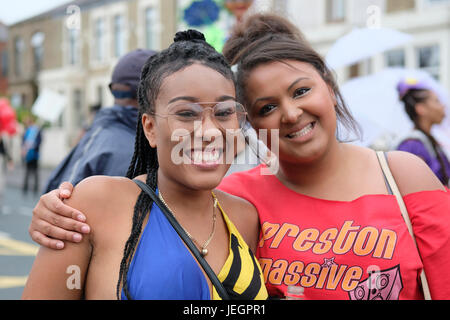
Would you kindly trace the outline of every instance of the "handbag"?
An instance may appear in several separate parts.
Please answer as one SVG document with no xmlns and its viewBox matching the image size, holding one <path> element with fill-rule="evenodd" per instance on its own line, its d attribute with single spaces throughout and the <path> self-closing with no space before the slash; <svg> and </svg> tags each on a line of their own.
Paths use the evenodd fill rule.
<svg viewBox="0 0 450 320">
<path fill-rule="evenodd" d="M 380 164 L 387 181 L 392 191 L 395 196 L 404 220 L 407 226 L 409 232 L 418 250 L 419 250 L 417 244 L 412 226 L 409 215 L 407 209 L 397 185 L 388 165 L 385 153 L 380 151 L 376 153 Z M 422 270 L 420 277 L 424 296 L 426 300 L 431 300 L 431 296 L 425 272 Z"/>
<path fill-rule="evenodd" d="M 209 278 L 222 300 L 231 300 L 225 288 L 207 262 L 201 255 L 198 249 L 172 214 L 166 206 L 149 186 L 141 181 L 136 179 L 132 180 L 146 193 L 148 194 L 153 201 L 161 210 L 173 227 L 177 233 L 187 246 L 193 254 L 196 259 L 199 263 Z"/>
</svg>

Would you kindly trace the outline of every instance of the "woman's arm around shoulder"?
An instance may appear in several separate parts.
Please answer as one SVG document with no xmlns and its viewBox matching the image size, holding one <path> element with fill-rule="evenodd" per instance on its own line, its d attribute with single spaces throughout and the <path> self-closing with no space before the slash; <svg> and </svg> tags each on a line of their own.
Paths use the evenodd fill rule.
<svg viewBox="0 0 450 320">
<path fill-rule="evenodd" d="M 91 240 L 94 233 L 86 235 L 80 243 L 67 243 L 65 250 L 55 250 L 44 247 L 41 247 L 35 259 L 22 296 L 23 299 L 81 299 L 84 295 L 84 291 L 85 281 L 93 248 Z M 70 199 L 66 200 L 67 204 L 84 212 L 88 221 L 94 231 L 101 212 L 98 211 L 105 205 L 104 201 L 116 181 L 115 178 L 97 176 L 88 178 L 82 181 L 76 186 Z"/>
<path fill-rule="evenodd" d="M 241 235 L 253 253 L 255 253 L 259 239 L 259 233 L 260 229 L 258 213 L 257 210 L 253 204 L 246 200 L 229 194 L 220 190 L 216 190 L 215 192 L 222 207 Z"/>
<path fill-rule="evenodd" d="M 396 151 L 388 153 L 387 157 L 390 168 L 399 188 L 400 192 L 403 196 L 414 193 L 424 191 L 432 191 L 439 190 L 446 191 L 446 189 L 425 162 L 420 158 L 408 152 Z"/>
</svg>

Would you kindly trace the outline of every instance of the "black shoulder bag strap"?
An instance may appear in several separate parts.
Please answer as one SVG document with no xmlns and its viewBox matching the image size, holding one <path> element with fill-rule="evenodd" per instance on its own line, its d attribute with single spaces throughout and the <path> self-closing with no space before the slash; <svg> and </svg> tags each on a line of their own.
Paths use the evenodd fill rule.
<svg viewBox="0 0 450 320">
<path fill-rule="evenodd" d="M 151 188 L 146 184 L 139 180 L 135 179 L 134 182 L 145 192 L 149 195 L 152 200 L 156 203 L 173 227 L 180 237 L 191 251 L 209 278 L 216 289 L 217 292 L 223 300 L 231 300 L 225 288 L 207 262 L 201 255 L 199 250 L 188 236 L 184 230 L 164 204 Z"/>
</svg>

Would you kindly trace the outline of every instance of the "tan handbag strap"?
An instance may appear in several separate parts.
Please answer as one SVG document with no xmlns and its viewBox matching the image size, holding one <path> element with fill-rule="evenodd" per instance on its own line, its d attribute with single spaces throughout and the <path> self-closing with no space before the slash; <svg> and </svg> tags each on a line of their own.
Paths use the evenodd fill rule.
<svg viewBox="0 0 450 320">
<path fill-rule="evenodd" d="M 395 196 L 404 220 L 407 226 L 409 232 L 418 250 L 418 248 L 413 229 L 407 209 L 402 196 L 395 181 L 390 169 L 384 152 L 377 152 L 376 154 L 386 179 L 392 191 Z M 425 300 L 431 300 L 431 296 L 428 284 L 424 270 L 423 269 L 420 276 L 424 295 Z"/>
</svg>

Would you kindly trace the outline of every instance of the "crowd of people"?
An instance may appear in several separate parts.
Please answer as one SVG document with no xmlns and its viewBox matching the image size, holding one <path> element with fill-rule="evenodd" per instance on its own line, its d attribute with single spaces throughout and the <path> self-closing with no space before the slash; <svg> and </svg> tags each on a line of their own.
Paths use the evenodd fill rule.
<svg viewBox="0 0 450 320">
<path fill-rule="evenodd" d="M 221 54 L 208 44 L 200 32 L 193 30 L 176 33 L 173 44 L 160 52 L 136 50 L 123 57 L 114 70 L 110 87 L 116 106 L 100 110 L 87 133 L 51 176 L 46 191 L 35 208 L 29 231 L 33 240 L 41 245 L 23 293 L 26 299 L 232 299 L 284 299 L 292 287 L 301 287 L 306 299 L 390 300 L 407 299 L 450 299 L 450 283 L 450 200 L 447 187 L 450 171 L 447 157 L 429 130 L 445 116 L 443 107 L 431 89 L 409 81 L 399 84 L 399 95 L 416 129 L 398 145 L 398 150 L 383 154 L 338 140 L 338 124 L 359 135 L 360 129 L 347 107 L 331 70 L 305 39 L 300 30 L 283 17 L 271 14 L 253 14 L 235 26 Z M 252 169 L 227 175 L 231 164 L 227 158 L 239 138 L 226 139 L 230 131 L 245 136 L 248 124 L 257 132 L 267 132 L 267 147 L 275 156 L 277 163 L 263 161 Z M 80 288 L 74 290 L 66 286 L 67 268 L 71 265 L 79 266 L 82 275 Z M 401 213 L 401 205 L 393 192 L 398 188 L 412 224 L 412 235 Z M 172 161 L 174 154 L 184 159 L 178 165 Z M 394 181 L 382 166 L 386 160 Z M 424 270 L 426 282 L 419 281 Z M 276 134 L 277 148 L 271 144 Z"/>
</svg>

